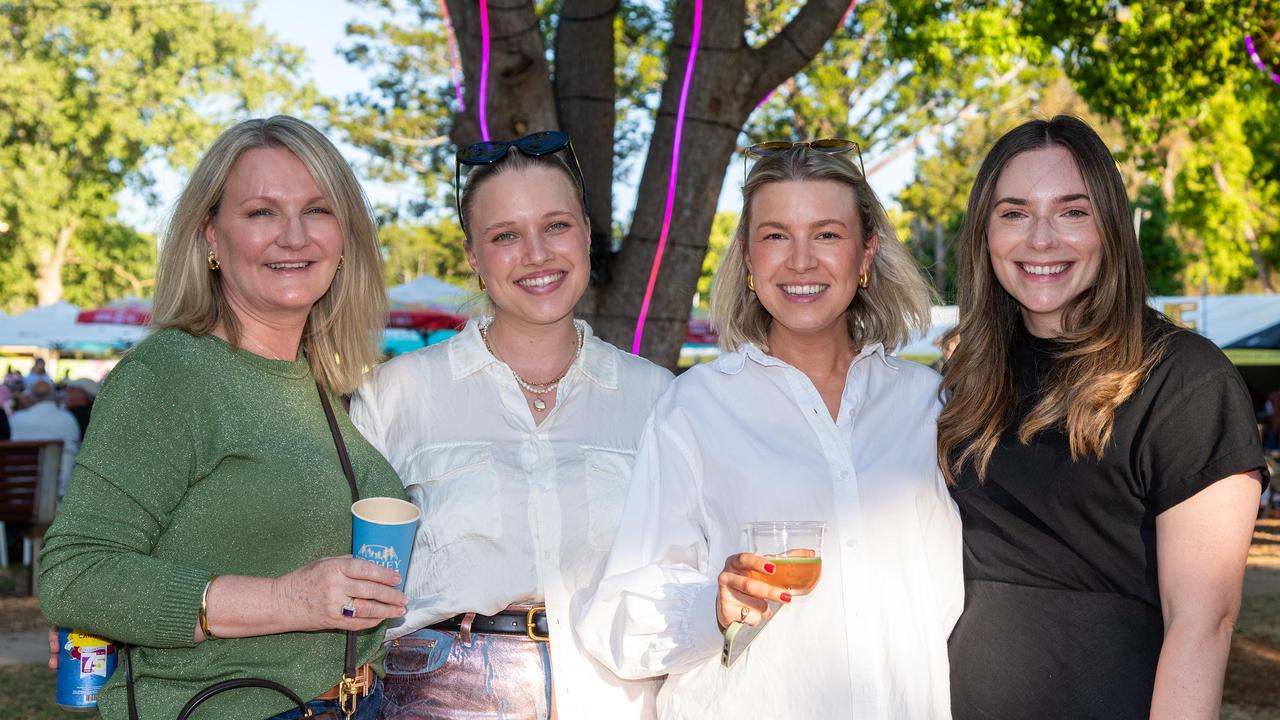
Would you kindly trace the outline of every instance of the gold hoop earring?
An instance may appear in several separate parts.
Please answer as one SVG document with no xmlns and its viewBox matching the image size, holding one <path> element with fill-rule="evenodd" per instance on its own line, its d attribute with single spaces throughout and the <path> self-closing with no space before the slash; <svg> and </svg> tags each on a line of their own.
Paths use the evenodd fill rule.
<svg viewBox="0 0 1280 720">
<path fill-rule="evenodd" d="M 220 269 L 220 263 L 216 258 L 214 250 L 210 249 L 207 255 L 207 266 L 210 271 L 216 271 Z"/>
<path fill-rule="evenodd" d="M 870 271 L 866 271 L 861 274 L 859 281 L 859 287 L 863 289 L 868 288 L 871 275 Z"/>
<path fill-rule="evenodd" d="M 753 274 L 749 272 L 746 278 L 746 285 L 750 291 L 755 292 L 756 288 L 755 289 Z"/>
<path fill-rule="evenodd" d="M 477 279 L 479 290 L 486 293 L 487 287 L 485 282 L 481 276 L 477 275 Z"/>
<path fill-rule="evenodd" d="M 340 255 L 336 270 L 341 271 L 344 266 L 344 256 Z"/>
</svg>

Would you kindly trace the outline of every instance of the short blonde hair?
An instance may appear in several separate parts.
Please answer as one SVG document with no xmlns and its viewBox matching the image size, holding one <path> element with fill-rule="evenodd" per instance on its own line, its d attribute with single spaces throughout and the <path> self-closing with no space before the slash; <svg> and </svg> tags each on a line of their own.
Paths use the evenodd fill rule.
<svg viewBox="0 0 1280 720">
<path fill-rule="evenodd" d="M 720 349 L 731 352 L 747 341 L 765 349 L 772 317 L 747 285 L 746 251 L 750 236 L 752 203 L 758 191 L 769 183 L 828 180 L 849 186 L 852 200 L 856 205 L 865 243 L 869 244 L 873 235 L 878 235 L 879 247 L 873 261 L 868 288 L 859 288 L 846 312 L 849 334 L 858 347 L 879 341 L 889 352 L 906 344 L 913 328 L 923 333 L 928 327 L 934 292 L 909 252 L 901 245 L 880 201 L 847 155 L 815 152 L 803 145 L 756 161 L 743 186 L 743 208 L 735 235 L 713 281 L 710 297 L 710 317 L 719 334 Z"/>
<path fill-rule="evenodd" d="M 387 306 L 376 228 L 369 202 L 346 160 L 323 134 L 300 119 L 282 115 L 242 122 L 223 132 L 201 159 L 178 200 L 163 231 L 157 271 L 152 323 L 154 328 L 176 328 L 197 336 L 208 335 L 221 323 L 233 348 L 239 345 L 238 321 L 226 300 L 221 273 L 207 269 L 205 228 L 217 211 L 229 173 L 242 152 L 257 148 L 285 148 L 302 162 L 328 200 L 343 237 L 343 265 L 325 294 L 311 307 L 301 339 L 315 378 L 331 391 L 344 394 L 354 390 L 364 369 L 377 363 Z"/>
</svg>

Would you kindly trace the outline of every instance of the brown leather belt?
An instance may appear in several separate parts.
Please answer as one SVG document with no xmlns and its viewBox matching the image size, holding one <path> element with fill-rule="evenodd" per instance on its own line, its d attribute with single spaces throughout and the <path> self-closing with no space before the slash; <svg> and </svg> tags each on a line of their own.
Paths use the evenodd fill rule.
<svg viewBox="0 0 1280 720">
<path fill-rule="evenodd" d="M 471 613 L 458 615 L 430 626 L 430 629 L 447 632 L 482 633 L 525 636 L 534 641 L 549 641 L 549 626 L 544 605 L 534 606 L 513 606 L 493 616 L 488 616 Z"/>
<path fill-rule="evenodd" d="M 355 686 L 358 696 L 363 697 L 368 695 L 373 685 L 374 673 L 371 664 L 364 664 L 357 669 L 355 673 Z M 313 698 L 316 700 L 338 700 L 340 691 L 341 683 Z"/>
</svg>

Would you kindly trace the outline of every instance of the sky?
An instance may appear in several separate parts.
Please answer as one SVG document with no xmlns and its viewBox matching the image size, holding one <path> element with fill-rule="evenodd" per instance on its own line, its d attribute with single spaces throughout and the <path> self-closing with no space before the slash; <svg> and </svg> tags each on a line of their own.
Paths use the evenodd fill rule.
<svg viewBox="0 0 1280 720">
<path fill-rule="evenodd" d="M 338 48 L 345 44 L 345 24 L 365 11 L 344 0 L 258 0 L 252 16 L 280 40 L 302 48 L 307 58 L 304 77 L 313 81 L 321 92 L 332 97 L 341 98 L 368 87 L 370 76 L 348 63 L 338 54 Z M 129 192 L 121 196 L 122 220 L 145 232 L 155 232 L 181 186 L 182 178 L 156 167 L 159 180 L 156 187 L 160 200 L 158 207 L 147 207 L 140 197 Z M 873 187 L 886 202 L 911 181 L 915 158 L 909 153 L 870 177 Z M 398 186 L 364 179 L 365 188 L 373 203 L 399 204 L 415 197 L 415 189 L 409 186 Z M 741 169 L 738 162 L 731 162 L 718 205 L 720 210 L 737 210 L 740 202 Z M 627 212 L 634 206 L 635 186 L 618 186 L 615 207 Z M 338 141 L 339 149 L 359 167 L 361 151 Z M 244 5 L 240 0 L 217 3 L 231 8 Z M 643 166 L 643 162 L 635 163 L 637 169 Z"/>
</svg>

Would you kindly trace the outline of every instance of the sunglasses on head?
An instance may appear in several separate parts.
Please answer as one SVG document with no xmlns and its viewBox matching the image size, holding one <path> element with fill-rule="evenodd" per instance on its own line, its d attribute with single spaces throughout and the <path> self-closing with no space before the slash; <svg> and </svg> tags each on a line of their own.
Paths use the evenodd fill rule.
<svg viewBox="0 0 1280 720">
<path fill-rule="evenodd" d="M 858 160 L 858 168 L 864 180 L 866 175 L 860 148 L 857 142 L 842 138 L 826 138 L 802 142 L 795 142 L 779 140 L 757 143 L 746 148 L 744 152 L 744 186 L 746 181 L 748 158 L 754 157 L 758 158 L 781 154 L 797 147 L 806 147 L 812 151 L 827 154 L 840 154 L 850 152 L 856 152 Z"/>
<path fill-rule="evenodd" d="M 542 131 L 507 141 L 484 141 L 475 143 L 457 151 L 455 157 L 455 203 L 460 220 L 465 224 L 461 208 L 461 173 L 463 165 L 470 166 L 492 165 L 502 160 L 512 147 L 529 157 L 538 157 L 552 154 L 566 149 L 572 162 L 568 165 L 576 177 L 578 187 L 584 189 L 585 185 L 580 165 L 569 137 L 566 133 L 558 131 Z"/>
</svg>

